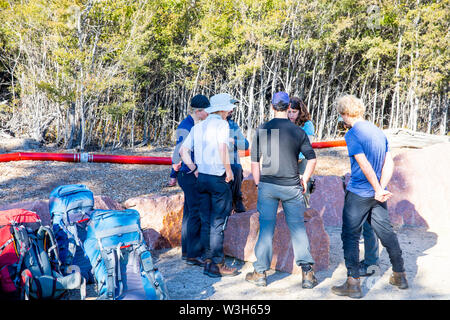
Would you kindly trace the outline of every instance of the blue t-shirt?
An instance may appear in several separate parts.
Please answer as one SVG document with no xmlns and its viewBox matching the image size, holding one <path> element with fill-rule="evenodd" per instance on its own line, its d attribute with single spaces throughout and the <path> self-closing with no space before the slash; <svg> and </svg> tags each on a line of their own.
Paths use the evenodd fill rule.
<svg viewBox="0 0 450 320">
<path fill-rule="evenodd" d="M 175 148 L 174 153 L 172 157 L 172 163 L 177 163 L 182 159 L 178 153 L 182 143 L 189 133 L 195 124 L 194 120 L 190 114 L 185 119 L 181 121 L 177 128 L 176 133 L 176 139 L 177 139 Z M 190 172 L 190 169 L 183 161 L 179 172 Z M 177 178 L 177 172 L 172 168 L 170 176 L 172 178 Z M 191 159 L 195 164 L 194 154 L 191 150 Z"/>
<path fill-rule="evenodd" d="M 352 128 L 346 133 L 345 138 L 351 165 L 351 177 L 346 189 L 362 197 L 373 197 L 375 192 L 372 186 L 362 171 L 354 156 L 363 153 L 371 165 L 376 175 L 378 180 L 380 180 L 381 174 L 385 159 L 386 153 L 390 150 L 388 140 L 382 131 L 373 124 L 365 120 L 356 122 Z"/>
<path fill-rule="evenodd" d="M 314 126 L 312 122 L 313 121 L 307 120 L 301 128 L 304 130 L 308 137 L 309 136 L 313 136 L 315 135 L 315 131 Z M 304 155 L 301 152 L 299 155 L 299 159 L 305 159 Z"/>
<path fill-rule="evenodd" d="M 230 137 L 234 138 L 234 143 L 232 147 L 231 145 L 230 152 L 230 161 L 232 161 L 231 165 L 241 166 L 240 163 L 239 155 L 238 150 L 247 150 L 249 147 L 249 143 L 247 139 L 246 139 L 237 123 L 230 119 L 231 120 L 228 120 L 230 132 Z"/>
</svg>

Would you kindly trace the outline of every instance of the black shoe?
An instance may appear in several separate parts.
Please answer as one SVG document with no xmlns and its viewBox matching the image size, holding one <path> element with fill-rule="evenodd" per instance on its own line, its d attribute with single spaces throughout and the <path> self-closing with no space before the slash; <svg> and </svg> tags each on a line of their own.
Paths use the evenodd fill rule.
<svg viewBox="0 0 450 320">
<path fill-rule="evenodd" d="M 207 275 L 209 272 L 212 262 L 212 260 L 210 259 L 206 259 L 204 265 L 203 274 Z"/>
<path fill-rule="evenodd" d="M 203 273 L 211 277 L 221 277 L 234 276 L 238 275 L 238 273 L 237 268 L 232 267 L 228 267 L 224 262 L 216 264 L 216 263 L 211 262 L 207 262 L 205 265 L 204 271 Z"/>
<path fill-rule="evenodd" d="M 200 257 L 196 257 L 192 258 L 188 258 L 185 260 L 186 264 L 193 265 L 202 266 L 202 267 L 204 266 L 206 262 Z"/>
</svg>

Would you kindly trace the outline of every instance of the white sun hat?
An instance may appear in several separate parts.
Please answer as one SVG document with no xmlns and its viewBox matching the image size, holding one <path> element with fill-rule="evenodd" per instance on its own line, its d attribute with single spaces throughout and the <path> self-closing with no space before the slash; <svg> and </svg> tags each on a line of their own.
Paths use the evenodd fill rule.
<svg viewBox="0 0 450 320">
<path fill-rule="evenodd" d="M 213 96 L 209 98 L 210 103 L 210 107 L 209 107 L 203 110 L 210 114 L 219 111 L 230 111 L 234 109 L 235 105 L 234 103 L 239 102 L 230 95 L 226 93 L 221 93 Z"/>
</svg>

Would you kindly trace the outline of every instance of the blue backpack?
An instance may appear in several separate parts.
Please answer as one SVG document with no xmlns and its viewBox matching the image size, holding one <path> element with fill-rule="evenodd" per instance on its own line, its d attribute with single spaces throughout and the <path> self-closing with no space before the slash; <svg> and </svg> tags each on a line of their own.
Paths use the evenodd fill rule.
<svg viewBox="0 0 450 320">
<path fill-rule="evenodd" d="M 84 244 L 84 249 L 93 267 L 93 272 L 97 283 L 98 299 L 119 300 L 164 300 L 169 298 L 163 277 L 153 263 L 152 256 L 146 245 L 140 226 L 140 214 L 134 209 L 116 210 L 93 210 L 87 229 L 87 235 Z"/>
<path fill-rule="evenodd" d="M 62 272 L 69 273 L 67 269 L 70 266 L 78 266 L 83 277 L 90 283 L 94 281 L 89 260 L 84 251 L 82 244 L 86 236 L 86 230 L 89 219 L 94 206 L 94 200 L 93 193 L 84 185 L 78 183 L 73 185 L 63 185 L 56 188 L 51 192 L 49 202 L 49 209 L 52 221 L 52 227 L 58 247 L 59 254 L 62 264 Z"/>
</svg>

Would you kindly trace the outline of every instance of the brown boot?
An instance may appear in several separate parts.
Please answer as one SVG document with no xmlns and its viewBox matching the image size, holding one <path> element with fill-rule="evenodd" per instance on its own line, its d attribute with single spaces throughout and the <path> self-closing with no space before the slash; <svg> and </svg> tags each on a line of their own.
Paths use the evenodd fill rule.
<svg viewBox="0 0 450 320">
<path fill-rule="evenodd" d="M 358 299 L 362 297 L 362 293 L 360 285 L 360 279 L 358 278 L 356 279 L 352 277 L 348 277 L 346 282 L 343 285 L 339 286 L 332 286 L 331 291 L 335 294 L 341 296 L 347 296 L 352 298 L 356 298 Z"/>
<path fill-rule="evenodd" d="M 406 273 L 404 272 L 393 272 L 389 280 L 389 283 L 392 285 L 399 287 L 399 289 L 407 289 L 408 287 L 408 283 L 406 277 Z"/>
<path fill-rule="evenodd" d="M 254 284 L 258 286 L 267 286 L 266 272 L 260 273 L 256 271 L 254 271 L 252 272 L 247 274 L 245 278 L 245 280 Z"/>
<path fill-rule="evenodd" d="M 313 270 L 311 268 L 311 270 L 306 272 L 302 271 L 302 288 L 309 289 L 311 289 L 315 287 L 318 283 Z"/>
<path fill-rule="evenodd" d="M 224 262 L 217 264 L 216 264 L 212 262 L 208 264 L 205 264 L 204 274 L 205 274 L 211 277 L 217 277 L 234 276 L 238 274 L 237 269 L 237 268 L 228 267 Z"/>
</svg>

